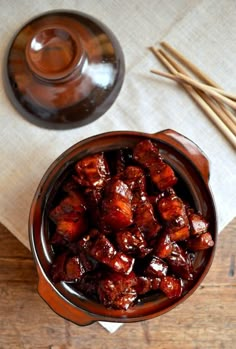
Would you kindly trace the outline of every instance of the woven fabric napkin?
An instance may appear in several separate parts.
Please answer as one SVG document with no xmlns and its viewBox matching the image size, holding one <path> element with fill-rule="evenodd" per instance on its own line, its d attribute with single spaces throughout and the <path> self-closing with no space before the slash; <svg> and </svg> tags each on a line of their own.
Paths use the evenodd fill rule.
<svg viewBox="0 0 236 349">
<path fill-rule="evenodd" d="M 184 91 L 174 83 L 154 76 L 149 72 L 151 68 L 162 68 L 147 48 L 163 40 L 167 41 L 184 53 L 187 57 L 227 90 L 236 91 L 236 71 L 235 66 L 236 48 L 235 43 L 236 27 L 235 0 L 220 1 L 216 0 L 199 0 L 160 1 L 152 0 L 145 2 L 138 0 L 105 1 L 85 0 L 78 3 L 74 1 L 47 1 L 33 3 L 29 1 L 14 2 L 10 0 L 1 2 L 0 24 L 1 46 L 0 58 L 2 63 L 7 46 L 13 35 L 31 17 L 51 9 L 65 8 L 86 12 L 96 17 L 106 24 L 115 33 L 123 48 L 126 61 L 126 74 L 124 84 L 117 100 L 105 115 L 91 124 L 80 128 L 64 131 L 58 131 L 42 129 L 31 124 L 22 118 L 11 105 L 5 94 L 2 79 L 0 83 L 0 136 L 1 158 L 0 185 L 0 220 L 25 246 L 29 247 L 27 226 L 30 204 L 39 181 L 50 164 L 68 147 L 85 138 L 102 132 L 116 130 L 135 130 L 153 133 L 167 128 L 171 128 L 187 136 L 200 146 L 209 159 L 211 172 L 210 185 L 214 194 L 218 216 L 219 232 L 235 217 L 236 209 L 236 159 L 234 149 Z M 108 330 L 113 333 L 120 324 L 108 324 Z"/>
</svg>

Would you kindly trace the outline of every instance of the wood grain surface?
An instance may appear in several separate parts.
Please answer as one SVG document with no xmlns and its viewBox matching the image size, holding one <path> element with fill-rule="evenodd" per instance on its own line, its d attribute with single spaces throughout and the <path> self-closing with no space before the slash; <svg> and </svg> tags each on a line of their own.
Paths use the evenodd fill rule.
<svg viewBox="0 0 236 349">
<path fill-rule="evenodd" d="M 182 304 L 170 312 L 158 318 L 138 323 L 125 324 L 113 334 L 109 333 L 97 323 L 84 327 L 77 326 L 56 315 L 40 297 L 37 292 L 37 275 L 30 252 L 14 238 L 8 230 L 0 225 L 0 349 L 70 349 L 74 348 L 87 349 L 109 349 L 113 348 L 122 349 L 130 348 L 153 349 L 194 349 L 201 348 L 208 349 L 223 348 L 232 349 L 236 347 L 236 286 L 235 265 L 236 243 L 236 220 L 235 218 L 221 234 L 218 240 L 217 250 L 213 264 L 205 280 L 196 292 Z"/>
</svg>

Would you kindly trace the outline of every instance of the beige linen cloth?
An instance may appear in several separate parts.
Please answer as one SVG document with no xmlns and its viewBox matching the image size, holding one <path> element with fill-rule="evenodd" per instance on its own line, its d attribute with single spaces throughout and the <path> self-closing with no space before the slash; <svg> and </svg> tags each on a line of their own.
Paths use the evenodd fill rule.
<svg viewBox="0 0 236 349">
<path fill-rule="evenodd" d="M 62 152 L 75 143 L 90 136 L 107 131 L 124 130 L 133 130 L 153 133 L 167 128 L 171 128 L 187 136 L 200 146 L 209 159 L 211 172 L 210 185 L 214 194 L 218 216 L 219 232 L 236 216 L 236 159 L 234 150 L 225 138 L 183 90 L 173 82 L 154 76 L 149 72 L 151 68 L 164 69 L 147 48 L 152 45 L 156 45 L 164 39 L 184 53 L 187 57 L 227 90 L 236 92 L 236 70 L 235 66 L 236 54 L 236 0 L 158 0 L 129 0 L 118 0 L 45 1 L 38 2 L 1 0 L 0 23 L 1 47 L 0 58 L 2 63 L 7 46 L 13 35 L 21 26 L 33 16 L 52 9 L 71 9 L 85 12 L 101 20 L 113 31 L 121 43 L 126 61 L 126 73 L 123 87 L 117 100 L 105 115 L 91 124 L 80 128 L 64 131 L 45 130 L 29 123 L 12 107 L 5 94 L 2 79 L 0 83 L 0 147 L 1 151 L 0 172 L 0 220 L 25 246 L 29 247 L 27 225 L 29 210 L 34 193 L 41 178 L 48 167 Z M 113 333 L 120 324 L 107 323 L 106 328 Z"/>
</svg>

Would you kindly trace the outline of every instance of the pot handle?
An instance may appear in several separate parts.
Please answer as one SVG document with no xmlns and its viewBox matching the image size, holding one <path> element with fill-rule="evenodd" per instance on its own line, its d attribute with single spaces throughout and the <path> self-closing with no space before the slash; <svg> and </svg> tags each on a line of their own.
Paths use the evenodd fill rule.
<svg viewBox="0 0 236 349">
<path fill-rule="evenodd" d="M 210 173 L 209 168 L 209 162 L 206 156 L 202 150 L 192 141 L 186 137 L 179 133 L 175 131 L 170 129 L 166 129 L 166 130 L 155 133 L 154 135 L 157 139 L 165 142 L 176 148 L 186 156 L 195 166 L 199 171 L 202 177 L 206 184 L 208 184 L 209 180 Z"/>
<path fill-rule="evenodd" d="M 38 286 L 38 290 L 39 294 L 42 298 L 56 313 L 64 318 L 73 322 L 79 325 L 85 326 L 90 324 L 98 320 L 80 310 L 61 297 L 51 286 L 40 270 L 40 268 L 37 268 L 39 279 Z"/>
</svg>

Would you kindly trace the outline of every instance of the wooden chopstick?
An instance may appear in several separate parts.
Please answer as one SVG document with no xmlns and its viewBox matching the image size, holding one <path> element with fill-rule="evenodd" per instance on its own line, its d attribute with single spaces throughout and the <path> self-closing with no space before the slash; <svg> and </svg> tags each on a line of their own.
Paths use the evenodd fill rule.
<svg viewBox="0 0 236 349">
<path fill-rule="evenodd" d="M 170 74 L 153 69 L 152 68 L 151 72 L 158 75 L 177 81 L 180 80 L 189 84 L 190 85 L 195 87 L 213 96 L 220 101 L 221 101 L 228 105 L 234 109 L 236 109 L 236 102 L 234 102 L 229 98 L 224 95 L 223 96 L 224 91 L 215 88 L 192 79 L 188 76 L 177 72 L 174 74 Z M 234 96 L 235 100 L 236 96 Z"/>
<path fill-rule="evenodd" d="M 183 82 L 181 82 L 182 85 L 195 101 L 203 110 L 219 129 L 233 146 L 236 149 L 236 138 L 226 125 L 218 116 L 218 111 L 219 107 L 215 106 L 215 112 L 208 102 L 211 99 L 206 95 L 204 95 L 198 91 L 197 91 L 191 86 Z M 171 57 L 161 50 L 158 50 L 153 47 L 151 49 L 154 54 L 170 72 L 174 74 L 180 71 L 182 74 L 186 74 L 185 70 L 174 61 Z"/>
<path fill-rule="evenodd" d="M 198 90 L 197 91 L 193 88 L 192 88 L 194 92 L 193 94 L 197 93 L 196 97 L 192 96 L 195 101 L 199 104 L 206 113 L 208 116 L 218 128 L 226 137 L 235 148 L 236 146 L 236 139 L 234 135 L 231 131 L 228 125 L 229 125 L 229 119 L 225 112 L 220 107 L 220 105 L 215 104 L 211 98 L 204 93 Z M 187 75 L 187 72 L 174 60 L 166 53 L 161 50 L 159 50 L 160 52 L 169 63 L 173 66 L 175 70 Z M 201 99 L 203 99 L 203 103 L 205 101 L 203 104 Z"/>
<path fill-rule="evenodd" d="M 185 82 L 192 86 L 199 87 L 201 87 L 201 90 L 207 92 L 211 95 L 211 93 L 210 89 L 213 87 L 208 88 L 208 85 L 200 84 L 203 86 L 199 86 L 199 83 L 194 81 L 186 75 L 176 72 L 175 74 L 171 74 L 164 72 L 163 72 L 156 70 L 152 70 L 150 71 L 158 75 L 173 79 L 172 80 Z M 229 119 L 222 109 L 216 106 L 214 102 L 209 99 L 210 100 L 206 100 L 206 101 L 211 107 L 219 116 L 222 120 L 227 126 L 234 135 L 236 135 L 236 119 L 231 121 L 230 117 Z M 201 96 L 204 100 L 204 94 L 201 94 Z"/>
<path fill-rule="evenodd" d="M 222 89 L 221 87 L 206 74 L 203 72 L 195 65 L 190 61 L 181 53 L 166 42 L 162 41 L 164 42 L 161 42 L 161 45 L 176 58 L 178 59 L 180 63 L 184 64 L 189 70 L 204 82 L 209 85 L 213 86 L 213 87 Z M 232 114 L 225 106 L 221 105 L 220 107 L 231 120 L 235 121 L 235 115 Z"/>
<path fill-rule="evenodd" d="M 169 52 L 175 57 L 179 60 L 180 63 L 182 63 L 188 68 L 197 76 L 200 78 L 206 83 L 214 87 L 219 88 L 220 88 L 220 86 L 208 76 L 204 73 L 195 65 L 191 62 L 182 54 L 174 48 L 169 44 L 166 42 L 164 41 L 160 43 L 162 47 L 166 49 Z"/>
<path fill-rule="evenodd" d="M 225 124 L 223 127 L 225 130 L 225 126 L 229 128 L 230 132 L 235 133 L 235 127 L 234 125 L 235 119 L 232 120 L 232 119 L 228 117 L 228 115 L 222 107 L 221 109 L 221 104 L 215 104 L 209 96 L 208 96 L 204 93 L 198 90 L 197 92 L 200 96 L 211 108 L 215 113 L 215 115 L 216 119 L 218 115 L 220 118 L 224 125 Z M 161 50 L 159 50 L 162 55 L 166 58 L 166 60 L 170 62 L 177 72 L 179 72 L 187 76 L 188 76 L 187 72 L 174 60 L 168 54 Z M 217 121 L 212 121 L 216 124 Z M 235 141 L 235 136 L 234 139 L 233 144 Z M 220 125 L 218 125 L 219 129 Z M 230 133 L 229 136 L 231 136 Z"/>
<path fill-rule="evenodd" d="M 199 88 L 204 91 L 207 92 L 211 93 L 211 91 L 217 92 L 217 93 L 226 97 L 233 100 L 236 100 L 236 94 L 225 91 L 219 88 L 214 87 L 210 85 L 202 83 L 193 79 L 188 76 L 181 73 L 176 73 L 176 75 L 164 72 L 154 69 L 153 69 L 150 71 L 158 75 L 169 78 L 174 80 L 178 80 L 179 79 L 183 80 L 191 85 L 193 85 L 198 88 Z"/>
</svg>

